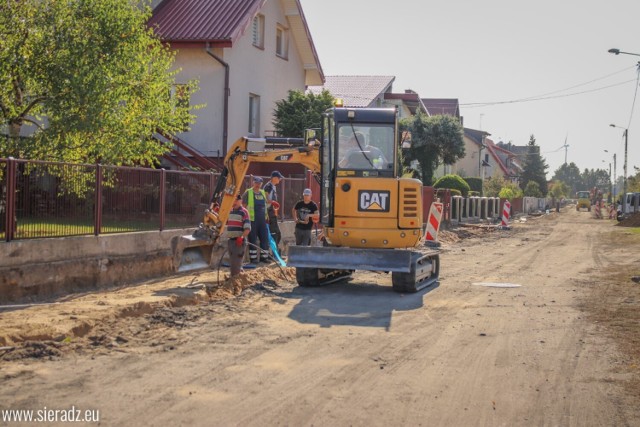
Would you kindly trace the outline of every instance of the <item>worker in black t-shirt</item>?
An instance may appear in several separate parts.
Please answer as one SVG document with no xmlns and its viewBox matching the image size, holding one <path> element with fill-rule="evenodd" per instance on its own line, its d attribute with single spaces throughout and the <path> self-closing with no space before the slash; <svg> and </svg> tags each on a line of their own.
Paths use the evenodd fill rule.
<svg viewBox="0 0 640 427">
<path fill-rule="evenodd" d="M 292 211 L 293 218 L 296 224 L 294 232 L 297 246 L 311 246 L 311 233 L 314 221 L 314 217 L 317 220 L 319 214 L 317 204 L 311 200 L 312 192 L 308 188 L 303 191 L 303 200 L 297 202 Z"/>
</svg>

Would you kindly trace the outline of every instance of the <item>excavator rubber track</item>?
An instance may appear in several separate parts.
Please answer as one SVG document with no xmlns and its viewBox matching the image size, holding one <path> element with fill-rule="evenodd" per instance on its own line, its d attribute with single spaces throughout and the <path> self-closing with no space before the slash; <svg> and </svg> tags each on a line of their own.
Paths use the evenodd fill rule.
<svg viewBox="0 0 640 427">
<path fill-rule="evenodd" d="M 349 278 L 354 271 L 358 270 L 391 272 L 394 292 L 413 293 L 437 283 L 439 278 L 439 254 L 438 250 L 420 251 L 393 249 L 370 249 L 338 247 L 289 246 L 287 265 L 296 267 L 296 279 L 298 284 L 303 287 L 318 286 Z"/>
<path fill-rule="evenodd" d="M 336 270 L 330 269 L 308 268 L 296 268 L 296 280 L 299 286 L 304 287 L 314 287 L 327 285 L 342 280 L 350 279 L 354 270 Z"/>
<path fill-rule="evenodd" d="M 437 283 L 439 278 L 439 255 L 436 253 L 428 254 L 414 253 L 411 265 L 411 270 L 408 272 L 392 272 L 392 280 L 393 290 L 400 293 L 414 293 Z"/>
</svg>

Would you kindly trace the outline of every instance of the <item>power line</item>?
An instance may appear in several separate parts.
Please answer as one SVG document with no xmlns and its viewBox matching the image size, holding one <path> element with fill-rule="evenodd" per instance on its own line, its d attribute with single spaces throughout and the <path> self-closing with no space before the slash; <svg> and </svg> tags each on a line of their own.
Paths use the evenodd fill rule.
<svg viewBox="0 0 640 427">
<path fill-rule="evenodd" d="M 631 122 L 633 115 L 636 100 L 638 89 L 638 83 L 640 83 L 640 61 L 637 65 L 637 74 L 636 85 L 635 89 L 633 102 L 632 104 L 630 116 L 628 125 L 627 126 L 627 131 L 631 124 Z"/>
<path fill-rule="evenodd" d="M 627 71 L 632 67 L 626 67 L 623 69 L 588 81 L 562 89 L 538 95 L 515 99 L 514 100 L 478 103 L 471 103 L 461 104 L 459 105 L 469 106 L 469 108 L 475 108 L 481 106 L 485 106 L 509 103 L 525 102 L 550 99 L 556 98 L 557 97 L 548 97 L 557 93 L 563 92 L 593 83 Z M 556 96 L 561 97 L 572 96 L 590 92 L 604 89 L 618 85 L 629 83 L 631 80 L 591 90 Z"/>
<path fill-rule="evenodd" d="M 629 69 L 633 67 L 625 67 L 625 68 L 616 72 L 597 78 L 577 85 L 571 86 L 567 88 L 554 91 L 535 96 L 524 98 L 524 100 L 546 96 L 565 91 L 586 85 L 597 81 L 602 80 L 629 70 Z"/>
<path fill-rule="evenodd" d="M 513 100 L 505 101 L 488 102 L 480 103 L 470 103 L 460 104 L 460 106 L 465 106 L 468 108 L 475 108 L 495 105 L 516 103 L 536 101 L 560 98 L 574 96 L 598 91 L 625 84 L 636 81 L 635 79 L 634 79 L 598 88 L 583 91 L 560 95 L 554 96 L 546 96 L 525 98 Z"/>
</svg>

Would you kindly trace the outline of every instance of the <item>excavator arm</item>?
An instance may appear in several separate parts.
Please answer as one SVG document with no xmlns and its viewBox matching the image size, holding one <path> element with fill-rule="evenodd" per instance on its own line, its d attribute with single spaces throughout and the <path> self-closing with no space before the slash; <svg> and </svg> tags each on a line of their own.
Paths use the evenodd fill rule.
<svg viewBox="0 0 640 427">
<path fill-rule="evenodd" d="M 224 231 L 233 203 L 239 192 L 250 165 L 257 162 L 300 164 L 304 165 L 314 173 L 320 173 L 319 142 L 315 139 L 313 143 L 296 147 L 266 151 L 262 149 L 258 150 L 251 150 L 250 145 L 264 146 L 266 140 L 253 138 L 242 137 L 233 144 L 224 160 L 224 167 L 213 193 L 209 208 L 205 210 L 203 221 L 192 235 L 181 236 L 177 244 L 174 257 L 174 267 L 176 271 L 186 271 L 195 269 L 204 268 L 210 265 L 212 251 Z"/>
</svg>

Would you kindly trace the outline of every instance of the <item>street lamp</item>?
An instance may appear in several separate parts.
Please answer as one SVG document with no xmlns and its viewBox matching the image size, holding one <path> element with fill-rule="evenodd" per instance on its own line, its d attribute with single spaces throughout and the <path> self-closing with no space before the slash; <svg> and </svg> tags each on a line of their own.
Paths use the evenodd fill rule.
<svg viewBox="0 0 640 427">
<path fill-rule="evenodd" d="M 620 50 L 616 48 L 611 48 L 613 49 L 609 49 L 608 52 L 616 55 L 623 54 L 631 55 L 636 56 L 640 56 L 640 54 L 633 53 L 621 51 Z"/>
<path fill-rule="evenodd" d="M 623 174 L 624 172 L 623 179 L 623 184 L 622 207 L 622 214 L 626 213 L 626 205 L 625 201 L 627 190 L 627 158 L 628 136 L 628 129 L 623 127 L 618 126 L 614 124 L 610 124 L 611 127 L 617 128 L 624 129 L 625 142 L 624 159 Z"/>
<path fill-rule="evenodd" d="M 626 205 L 625 201 L 627 189 L 627 157 L 628 135 L 628 128 L 617 126 L 613 124 L 609 126 L 624 129 L 625 142 L 625 146 L 624 167 L 623 166 L 624 175 L 623 179 L 622 212 L 624 214 L 626 210 Z M 623 54 L 635 56 L 640 56 L 640 54 L 621 51 L 621 50 L 616 48 L 608 49 L 608 52 L 616 55 Z M 637 65 L 637 66 L 640 71 L 640 60 Z"/>
</svg>

